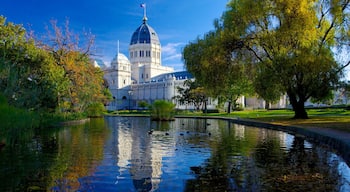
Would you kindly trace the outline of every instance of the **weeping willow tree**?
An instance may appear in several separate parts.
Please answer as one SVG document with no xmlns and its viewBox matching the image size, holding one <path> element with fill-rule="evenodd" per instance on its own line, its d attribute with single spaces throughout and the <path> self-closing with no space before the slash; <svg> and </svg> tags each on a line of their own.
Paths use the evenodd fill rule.
<svg viewBox="0 0 350 192">
<path fill-rule="evenodd" d="M 349 48 L 349 6 L 350 0 L 294 0 L 290 1 L 278 0 L 259 0 L 255 1 L 247 0 L 232 0 L 228 5 L 220 20 L 216 22 L 215 29 L 212 33 L 214 37 L 200 39 L 187 46 L 191 49 L 185 49 L 184 59 L 189 71 L 193 73 L 196 78 L 202 79 L 209 77 L 207 86 L 212 87 L 218 75 L 224 81 L 232 77 L 224 72 L 229 70 L 232 65 L 231 59 L 235 60 L 236 53 L 244 54 L 240 59 L 244 63 L 254 66 L 254 75 L 253 83 L 256 93 L 267 100 L 276 98 L 280 94 L 287 94 L 287 95 L 295 113 L 294 118 L 309 118 L 303 104 L 309 99 L 321 100 L 329 95 L 342 75 L 343 70 L 350 64 L 350 58 L 345 54 Z M 209 49 L 217 57 L 206 56 Z M 217 63 L 226 63 L 226 67 Z M 205 69 L 201 73 L 199 69 Z"/>
</svg>

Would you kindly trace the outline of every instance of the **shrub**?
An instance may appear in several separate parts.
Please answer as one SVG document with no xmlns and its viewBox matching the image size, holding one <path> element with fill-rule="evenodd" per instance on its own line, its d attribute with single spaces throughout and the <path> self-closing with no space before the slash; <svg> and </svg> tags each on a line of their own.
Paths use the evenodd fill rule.
<svg viewBox="0 0 350 192">
<path fill-rule="evenodd" d="M 162 121 L 167 120 L 172 120 L 174 119 L 175 109 L 175 104 L 172 104 L 174 103 L 163 100 L 157 100 L 151 105 L 150 110 L 151 108 L 151 119 L 154 120 Z"/>
<path fill-rule="evenodd" d="M 102 114 L 106 111 L 104 105 L 101 103 L 92 103 L 87 107 L 86 111 L 88 116 L 91 117 L 98 117 L 102 116 Z"/>
</svg>

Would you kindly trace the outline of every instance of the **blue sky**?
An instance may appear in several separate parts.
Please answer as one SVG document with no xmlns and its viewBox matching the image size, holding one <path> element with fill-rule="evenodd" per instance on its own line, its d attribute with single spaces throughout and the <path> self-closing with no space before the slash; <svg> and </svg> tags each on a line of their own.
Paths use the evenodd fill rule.
<svg viewBox="0 0 350 192">
<path fill-rule="evenodd" d="M 146 0 L 142 1 L 134 0 L 64 0 L 57 1 L 37 0 L 1 0 L 0 9 L 0 15 L 7 17 L 7 21 L 22 24 L 27 29 L 31 28 L 35 34 L 39 36 L 46 33 L 46 26 L 50 26 L 50 20 L 57 20 L 58 24 L 63 24 L 68 17 L 70 28 L 76 33 L 81 33 L 90 30 L 95 36 L 95 40 L 96 54 L 100 55 L 102 60 L 109 64 L 117 52 L 117 43 L 119 39 L 120 52 L 128 56 L 128 49 L 132 33 L 141 25 L 143 16 L 143 10 L 140 6 L 141 3 L 146 3 L 148 23 L 158 34 L 162 47 L 162 65 L 174 67 L 176 71 L 184 70 L 181 53 L 184 46 L 198 37 L 214 29 L 213 23 L 215 18 L 219 18 L 226 9 L 227 0 Z"/>
</svg>

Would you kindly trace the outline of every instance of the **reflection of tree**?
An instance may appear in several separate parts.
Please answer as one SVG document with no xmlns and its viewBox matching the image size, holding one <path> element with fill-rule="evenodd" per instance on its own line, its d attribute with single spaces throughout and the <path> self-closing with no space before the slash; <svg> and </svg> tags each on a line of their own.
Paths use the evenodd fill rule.
<svg viewBox="0 0 350 192">
<path fill-rule="evenodd" d="M 191 171 L 196 175 L 196 179 L 187 181 L 185 191 L 233 191 L 238 190 L 244 174 L 246 170 L 238 165 L 245 161 L 243 155 L 248 155 L 256 144 L 256 139 L 246 139 L 249 138 L 257 138 L 257 131 L 255 130 L 247 131 L 241 130 L 245 128 L 226 121 L 219 121 L 218 127 L 220 130 L 220 140 L 209 140 L 212 151 L 212 156 L 203 166 L 191 167 Z M 232 177 L 235 171 L 240 172 L 240 174 L 236 174 L 237 178 Z M 232 169 L 233 167 L 237 170 Z M 242 137 L 242 132 L 244 136 Z"/>
<path fill-rule="evenodd" d="M 2 173 L 0 177 L 1 181 L 0 188 L 3 191 L 51 191 L 52 188 L 63 191 L 70 190 L 74 191 L 78 189 L 79 185 L 78 178 L 84 175 L 90 171 L 98 159 L 102 159 L 103 145 L 106 134 L 106 129 L 104 128 L 103 119 L 96 119 L 87 124 L 61 129 L 46 129 L 33 138 L 32 142 L 15 148 L 4 148 L 7 150 L 11 150 L 11 152 L 1 154 L 0 158 L 3 163 L 0 163 L 0 170 L 11 170 L 10 177 Z M 5 156 L 5 154 L 11 154 Z"/>
<path fill-rule="evenodd" d="M 68 128 L 63 130 L 57 134 L 58 140 L 58 153 L 55 162 L 50 170 L 50 177 L 52 178 L 51 185 L 47 186 L 54 186 L 55 190 L 63 191 L 70 190 L 75 191 L 79 189 L 80 185 L 78 178 L 88 175 L 103 157 L 104 142 L 108 134 L 107 130 L 105 127 L 103 119 L 92 119 L 88 124 L 76 126 L 68 129 Z"/>
<path fill-rule="evenodd" d="M 294 137 L 292 148 L 288 152 L 284 151 L 275 139 L 269 137 L 264 141 L 259 143 L 254 154 L 255 162 L 260 169 L 261 170 L 255 174 L 259 174 L 259 181 L 258 185 L 260 185 L 262 189 L 269 191 L 308 191 L 306 190 L 315 191 L 337 191 L 337 187 L 339 178 L 336 167 L 333 167 L 328 164 L 327 160 L 330 155 L 329 153 L 320 153 L 322 151 L 316 148 L 306 149 L 304 143 L 304 139 L 300 137 Z"/>
<path fill-rule="evenodd" d="M 169 131 L 171 126 L 172 121 L 151 121 L 151 129 L 159 131 Z"/>
<path fill-rule="evenodd" d="M 242 127 L 232 127 L 225 130 L 221 124 L 220 126 L 221 135 L 219 140 L 211 142 L 212 156 L 207 162 L 200 166 L 195 167 L 191 167 L 191 171 L 196 175 L 196 179 L 187 181 L 186 186 L 186 191 L 286 191 L 338 191 L 339 185 L 338 164 L 330 161 L 331 153 L 325 151 L 319 147 L 305 148 L 304 139 L 299 137 L 295 137 L 290 150 L 286 150 L 284 145 L 285 133 L 261 129 L 250 128 L 243 130 L 235 130 Z"/>
</svg>

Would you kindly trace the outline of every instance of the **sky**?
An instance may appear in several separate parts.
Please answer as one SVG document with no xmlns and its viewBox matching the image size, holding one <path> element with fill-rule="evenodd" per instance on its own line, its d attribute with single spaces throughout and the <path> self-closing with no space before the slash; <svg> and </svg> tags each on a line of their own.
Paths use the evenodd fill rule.
<svg viewBox="0 0 350 192">
<path fill-rule="evenodd" d="M 12 22 L 16 24 L 21 24 L 28 30 L 32 30 L 36 36 L 44 35 L 47 31 L 46 27 L 50 25 L 50 20 L 56 20 L 59 25 L 63 25 L 68 19 L 70 29 L 76 34 L 82 34 L 86 31 L 90 31 L 95 37 L 94 51 L 98 58 L 103 60 L 108 66 L 116 54 L 118 49 L 118 40 L 119 42 L 119 52 L 128 56 L 128 49 L 132 34 L 142 23 L 143 15 L 143 9 L 140 5 L 145 2 L 146 6 L 148 24 L 157 32 L 162 48 L 162 65 L 172 67 L 177 71 L 185 70 L 182 59 L 182 50 L 185 45 L 208 32 L 214 29 L 214 20 L 219 19 L 226 8 L 228 0 L 146 0 L 142 1 L 134 0 L 61 0 L 57 1 L 37 0 L 0 0 L 0 15 L 6 17 L 8 22 Z"/>
</svg>

